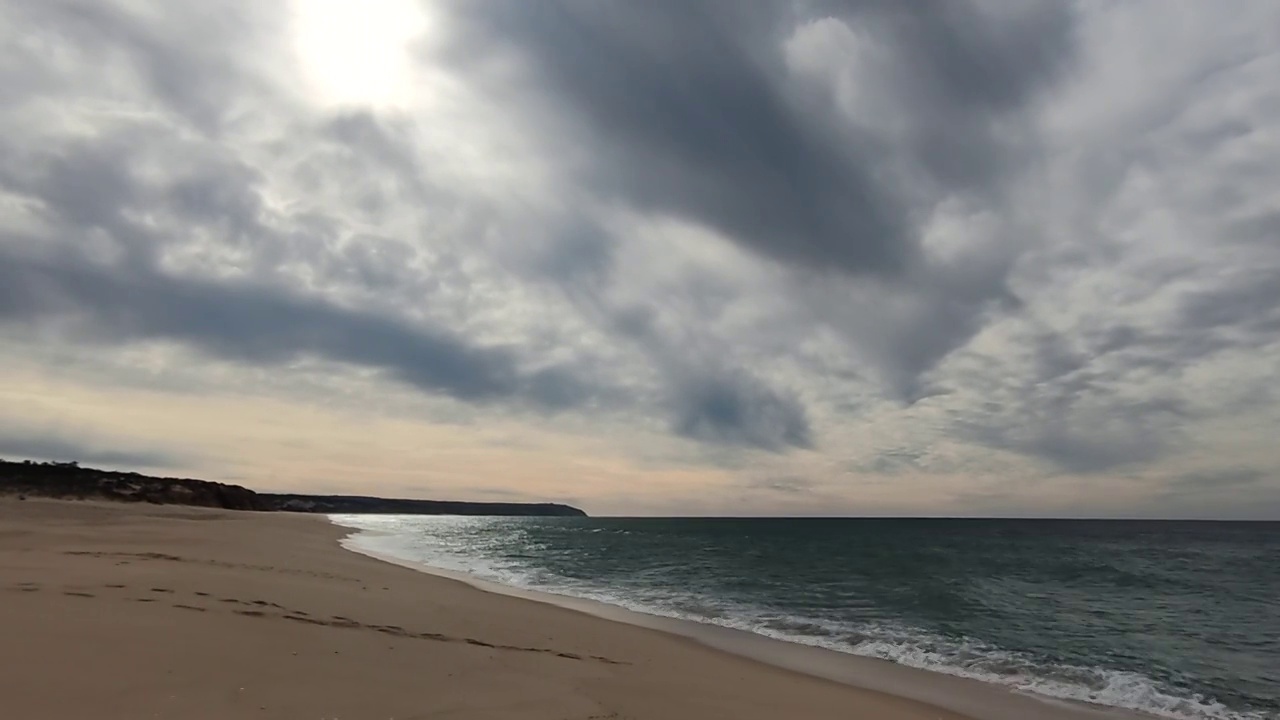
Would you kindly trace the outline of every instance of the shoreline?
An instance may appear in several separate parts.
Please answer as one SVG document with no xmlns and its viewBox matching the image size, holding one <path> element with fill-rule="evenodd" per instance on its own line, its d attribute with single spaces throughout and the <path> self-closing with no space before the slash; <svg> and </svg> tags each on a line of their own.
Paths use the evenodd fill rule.
<svg viewBox="0 0 1280 720">
<path fill-rule="evenodd" d="M 240 512 L 176 506 L 0 498 L 0 655 L 0 692 L 10 715 L 36 720 L 91 716 L 98 720 L 190 720 L 336 718 L 346 720 L 429 717 L 445 720 L 759 720 L 798 717 L 813 720 L 965 720 L 966 716 L 921 702 L 845 685 L 733 655 L 669 633 L 589 616 L 583 612 L 498 594 L 346 550 L 338 543 L 348 532 L 315 515 Z"/>
<path fill-rule="evenodd" d="M 1023 720 L 1032 717 L 1042 720 L 1163 720 L 1160 716 L 1123 708 L 1030 693 L 968 677 L 903 665 L 885 660 L 774 638 L 740 629 L 636 611 L 621 606 L 565 594 L 507 585 L 458 571 L 445 569 L 359 546 L 358 535 L 377 533 L 340 524 L 325 516 L 330 523 L 347 532 L 338 544 L 347 551 L 418 572 L 460 583 L 479 591 L 548 605 L 609 621 L 659 632 L 696 645 L 773 667 L 867 691 L 925 704 L 975 720 Z"/>
</svg>

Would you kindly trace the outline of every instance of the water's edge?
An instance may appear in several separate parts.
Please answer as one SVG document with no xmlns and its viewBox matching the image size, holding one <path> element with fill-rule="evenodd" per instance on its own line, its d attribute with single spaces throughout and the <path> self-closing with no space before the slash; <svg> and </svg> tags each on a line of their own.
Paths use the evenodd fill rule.
<svg viewBox="0 0 1280 720">
<path fill-rule="evenodd" d="M 329 519 L 335 525 L 351 532 L 339 541 L 344 549 L 397 566 L 462 583 L 478 590 L 541 603 L 612 621 L 654 630 L 771 666 L 869 691 L 911 700 L 980 720 L 1152 720 L 1153 715 L 1117 708 L 1023 693 L 975 679 L 906 666 L 887 660 L 844 653 L 825 648 L 795 643 L 738 629 L 689 620 L 649 614 L 594 600 L 502 584 L 466 573 L 437 567 L 360 546 L 359 537 L 377 534 L 373 531 L 356 529 Z"/>
</svg>

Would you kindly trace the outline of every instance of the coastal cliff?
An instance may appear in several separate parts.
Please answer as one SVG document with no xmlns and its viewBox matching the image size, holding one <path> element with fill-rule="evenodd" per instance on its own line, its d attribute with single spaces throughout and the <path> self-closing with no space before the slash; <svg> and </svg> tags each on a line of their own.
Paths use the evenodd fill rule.
<svg viewBox="0 0 1280 720">
<path fill-rule="evenodd" d="M 0 461 L 0 495 L 184 505 L 262 512 L 278 511 L 324 513 L 419 514 L 538 516 L 586 516 L 585 512 L 571 506 L 553 503 L 499 503 L 398 499 L 360 496 L 259 493 L 242 486 L 187 478 L 154 477 L 132 472 L 120 472 L 81 467 L 74 463 L 50 463 Z"/>
</svg>

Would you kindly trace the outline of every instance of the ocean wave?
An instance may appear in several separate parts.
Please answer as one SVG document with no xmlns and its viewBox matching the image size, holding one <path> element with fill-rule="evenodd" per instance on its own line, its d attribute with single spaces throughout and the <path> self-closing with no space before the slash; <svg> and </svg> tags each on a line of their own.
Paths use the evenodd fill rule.
<svg viewBox="0 0 1280 720">
<path fill-rule="evenodd" d="M 888 661 L 910 667 L 977 680 L 1044 697 L 1132 710 L 1175 720 L 1269 720 L 1273 717 L 1262 713 L 1240 712 L 1193 692 L 1180 693 L 1143 674 L 1112 669 L 1046 662 L 1033 656 L 998 648 L 973 638 L 945 638 L 918 628 L 890 622 L 845 623 L 824 618 L 797 616 L 777 609 L 754 607 L 661 587 L 616 589 L 553 574 L 527 563 L 538 558 L 526 553 L 487 557 L 471 542 L 454 545 L 438 540 L 422 545 L 411 536 L 393 533 L 394 523 L 363 518 L 334 518 L 336 523 L 361 531 L 348 538 L 356 547 L 507 586 L 594 601 L 652 615 L 731 628 L 779 640 Z"/>
<path fill-rule="evenodd" d="M 1267 716 L 1257 713 L 1239 713 L 1222 704 L 1199 695 L 1181 696 L 1163 688 L 1160 683 L 1141 674 L 1095 667 L 1047 664 L 1012 652 L 965 644 L 941 644 L 926 639 L 915 641 L 866 641 L 846 650 L 855 654 L 888 660 L 907 666 L 974 679 L 1004 686 L 1019 691 L 1059 699 L 1083 702 L 1138 711 L 1179 720 L 1263 720 Z"/>
<path fill-rule="evenodd" d="M 1178 695 L 1142 674 L 1095 667 L 1045 663 L 1023 654 L 1003 650 L 972 639 L 944 639 L 919 629 L 889 624 L 870 624 L 855 626 L 795 616 L 780 620 L 747 608 L 724 619 L 709 619 L 682 613 L 670 613 L 661 607 L 642 607 L 643 603 L 631 603 L 631 609 L 730 627 L 789 642 L 818 647 L 844 653 L 885 660 L 910 667 L 977 680 L 1044 697 L 1088 703 L 1136 711 L 1177 720 L 1267 720 L 1268 716 L 1261 713 L 1238 712 L 1220 703 L 1196 694 Z"/>
</svg>

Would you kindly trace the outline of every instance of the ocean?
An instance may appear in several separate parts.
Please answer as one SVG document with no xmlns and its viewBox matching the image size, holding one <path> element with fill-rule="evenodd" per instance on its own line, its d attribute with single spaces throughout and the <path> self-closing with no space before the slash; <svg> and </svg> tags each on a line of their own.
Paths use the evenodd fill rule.
<svg viewBox="0 0 1280 720">
<path fill-rule="evenodd" d="M 593 600 L 651 614 L 735 628 L 775 638 L 976 679 L 1050 697 L 1084 701 L 1188 720 L 1280 718 L 1280 523 L 1132 521 L 889 519 L 525 518 L 333 515 L 335 523 L 360 530 L 348 541 L 362 549 L 511 586 Z"/>
</svg>

